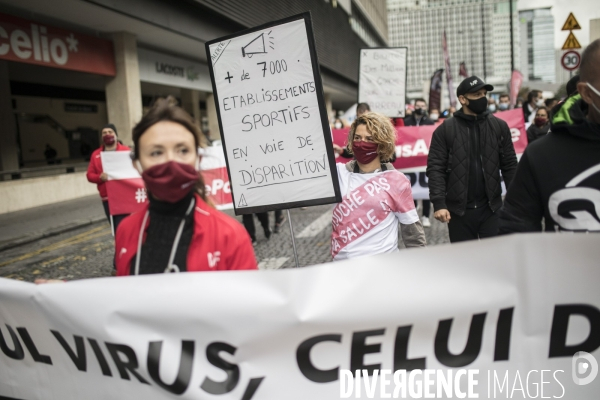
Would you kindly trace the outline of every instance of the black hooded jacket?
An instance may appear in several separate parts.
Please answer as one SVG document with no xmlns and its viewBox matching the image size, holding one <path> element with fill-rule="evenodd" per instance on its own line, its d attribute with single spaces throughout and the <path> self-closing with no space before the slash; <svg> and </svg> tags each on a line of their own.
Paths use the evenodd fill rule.
<svg viewBox="0 0 600 400">
<path fill-rule="evenodd" d="M 589 121 L 586 117 L 588 109 L 587 105 L 581 98 L 579 94 L 566 100 L 553 116 L 549 133 L 528 146 L 520 161 L 515 178 L 508 191 L 503 208 L 500 213 L 500 233 L 541 231 L 542 227 L 541 221 L 544 217 L 546 231 L 600 231 L 600 125 Z"/>
<path fill-rule="evenodd" d="M 476 116 L 466 115 L 462 109 L 454 113 L 453 117 L 446 120 L 434 132 L 428 156 L 427 175 L 429 179 L 430 198 L 435 210 L 446 209 L 459 215 L 464 215 L 466 208 L 477 208 L 488 204 L 494 213 L 502 206 L 500 169 L 507 187 L 513 179 L 517 165 L 517 161 L 509 127 L 505 121 L 497 118 L 487 111 Z"/>
</svg>

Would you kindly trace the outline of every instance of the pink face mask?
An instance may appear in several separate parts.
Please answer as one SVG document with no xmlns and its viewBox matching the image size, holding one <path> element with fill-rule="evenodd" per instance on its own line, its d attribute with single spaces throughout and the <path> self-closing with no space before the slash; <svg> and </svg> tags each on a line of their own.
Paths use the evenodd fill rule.
<svg viewBox="0 0 600 400">
<path fill-rule="evenodd" d="M 172 161 L 154 166 L 142 172 L 142 177 L 149 192 L 153 194 L 159 200 L 171 203 L 175 203 L 183 199 L 194 187 L 199 178 L 199 173 L 193 166 Z"/>
<path fill-rule="evenodd" d="M 355 158 L 360 164 L 368 164 L 375 159 L 378 155 L 377 148 L 378 150 L 378 144 L 369 142 L 361 141 L 356 141 L 352 143 L 352 151 Z"/>
</svg>

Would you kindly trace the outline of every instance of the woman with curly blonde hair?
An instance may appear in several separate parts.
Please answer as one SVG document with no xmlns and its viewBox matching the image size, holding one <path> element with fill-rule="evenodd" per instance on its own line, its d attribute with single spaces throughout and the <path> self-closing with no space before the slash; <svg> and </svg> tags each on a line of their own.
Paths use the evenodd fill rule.
<svg viewBox="0 0 600 400">
<path fill-rule="evenodd" d="M 396 132 L 388 117 L 374 112 L 368 112 L 357 118 L 351 126 L 348 137 L 347 151 L 356 158 L 346 164 L 337 163 L 337 167 L 343 201 L 334 208 L 332 222 L 333 227 L 331 249 L 333 259 L 338 260 L 398 251 L 398 222 L 400 222 L 402 239 L 406 247 L 423 247 L 426 243 L 424 232 L 414 205 L 410 181 L 390 164 L 382 162 L 391 158 L 395 151 Z"/>
</svg>

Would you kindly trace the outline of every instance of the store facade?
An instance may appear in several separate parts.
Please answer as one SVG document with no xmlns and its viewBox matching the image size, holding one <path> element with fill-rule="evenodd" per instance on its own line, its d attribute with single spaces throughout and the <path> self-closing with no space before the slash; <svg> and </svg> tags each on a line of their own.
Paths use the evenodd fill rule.
<svg viewBox="0 0 600 400">
<path fill-rule="evenodd" d="M 101 91 L 91 90 L 88 81 L 101 83 L 117 75 L 112 41 L 83 34 L 74 30 L 66 29 L 0 12 L 0 117 L 3 127 L 0 131 L 0 161 L 2 170 L 13 170 L 25 167 L 33 167 L 47 163 L 45 152 L 49 147 L 55 151 L 57 160 L 83 160 L 88 149 L 98 145 L 98 129 L 106 119 L 106 108 Z M 78 81 L 85 83 L 80 87 L 73 83 Z M 73 95 L 68 99 L 70 91 Z"/>
</svg>

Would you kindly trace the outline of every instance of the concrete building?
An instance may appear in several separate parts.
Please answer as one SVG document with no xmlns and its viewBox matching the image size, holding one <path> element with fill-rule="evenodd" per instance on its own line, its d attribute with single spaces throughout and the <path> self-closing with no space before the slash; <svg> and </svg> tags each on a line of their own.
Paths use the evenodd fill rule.
<svg viewBox="0 0 600 400">
<path fill-rule="evenodd" d="M 96 192 L 95 186 L 85 181 L 86 157 L 100 144 L 100 128 L 109 121 L 116 125 L 120 140 L 131 145 L 131 129 L 141 117 L 144 110 L 159 96 L 174 95 L 202 129 L 214 139 L 220 137 L 204 45 L 207 41 L 267 22 L 310 11 L 326 101 L 328 109 L 344 109 L 352 105 L 357 97 L 359 48 L 387 45 L 387 10 L 384 0 L 299 0 L 292 2 L 278 2 L 267 0 L 194 0 L 173 2 L 165 0 L 132 0 L 117 2 L 109 0 L 0 0 L 0 172 L 0 194 L 3 203 L 13 205 L 0 208 L 0 213 L 63 200 Z M 47 191 L 56 191 L 49 174 L 61 174 L 61 185 L 76 188 L 63 190 L 64 196 L 44 196 Z M 62 165 L 48 166 L 44 157 L 46 143 L 56 150 Z M 26 202 L 19 193 L 28 193 Z"/>
<path fill-rule="evenodd" d="M 554 18 L 551 12 L 551 8 L 540 8 L 536 9 L 519 11 L 519 30 L 521 47 L 520 69 L 527 81 L 540 81 L 556 83 L 556 55 L 554 47 Z"/>
<path fill-rule="evenodd" d="M 595 40 L 600 39 L 600 18 L 596 19 L 591 19 L 590 22 L 590 43 L 594 41 Z"/>
<path fill-rule="evenodd" d="M 442 34 L 446 32 L 453 77 L 456 85 L 460 83 L 459 66 L 461 62 L 465 62 L 469 74 L 479 76 L 502 90 L 511 75 L 510 28 L 510 4 L 505 0 L 487 0 L 475 2 L 468 0 L 388 0 L 388 25 L 390 46 L 408 46 L 408 84 L 409 97 L 420 97 L 426 94 L 423 88 L 427 86 L 434 71 L 444 67 L 442 44 Z M 515 66 L 519 66 L 519 36 L 514 34 L 514 48 Z M 517 22 L 516 2 L 513 2 L 513 24 L 516 30 Z"/>
</svg>

